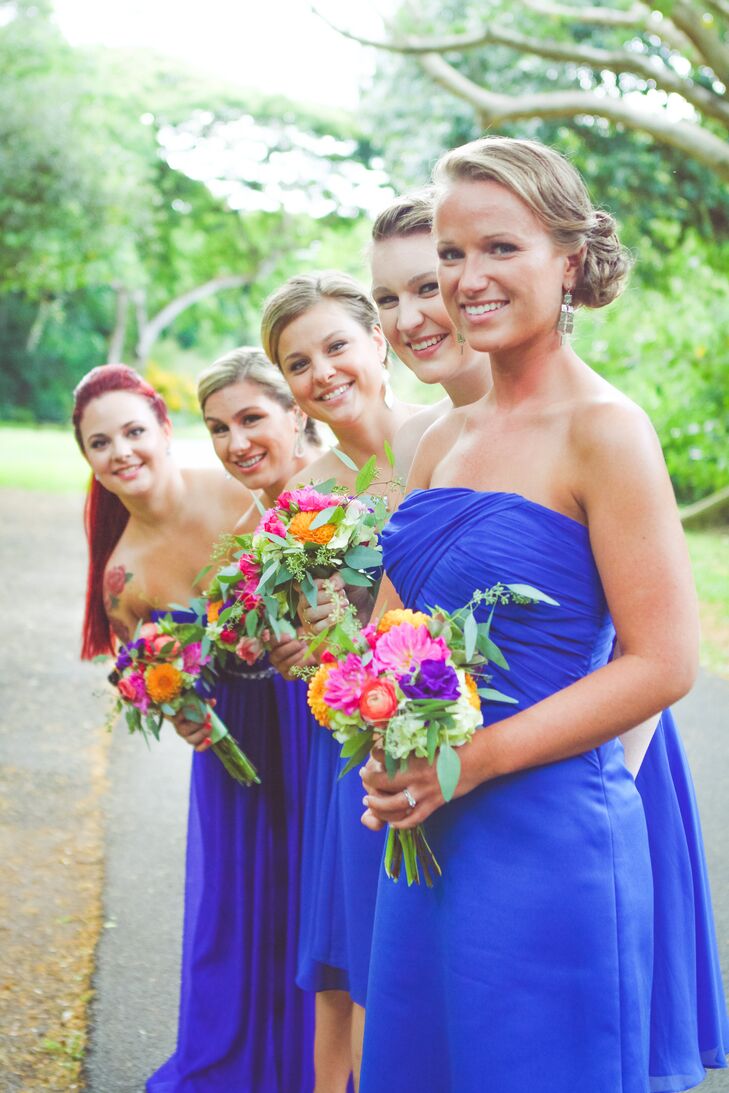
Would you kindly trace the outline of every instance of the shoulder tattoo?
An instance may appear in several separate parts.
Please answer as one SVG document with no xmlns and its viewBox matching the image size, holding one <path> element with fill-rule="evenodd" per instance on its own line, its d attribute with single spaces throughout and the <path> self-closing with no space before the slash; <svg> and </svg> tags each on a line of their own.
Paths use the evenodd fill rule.
<svg viewBox="0 0 729 1093">
<path fill-rule="evenodd" d="M 118 565 L 107 569 L 104 575 L 103 594 L 103 601 L 105 610 L 110 617 L 112 612 L 118 608 L 121 594 L 127 584 L 132 578 L 132 573 L 126 570 L 125 565 Z"/>
</svg>

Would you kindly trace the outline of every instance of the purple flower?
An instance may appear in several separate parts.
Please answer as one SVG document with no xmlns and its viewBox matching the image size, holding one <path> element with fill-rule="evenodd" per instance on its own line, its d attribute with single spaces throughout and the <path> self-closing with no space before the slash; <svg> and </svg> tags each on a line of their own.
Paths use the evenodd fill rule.
<svg viewBox="0 0 729 1093">
<path fill-rule="evenodd" d="M 460 694 L 459 682 L 455 669 L 442 660 L 426 659 L 421 662 L 409 678 L 403 676 L 399 682 L 401 690 L 407 697 L 415 699 L 439 699 L 445 701 L 456 701 Z"/>
<path fill-rule="evenodd" d="M 117 656 L 115 664 L 116 669 L 121 672 L 132 663 L 132 659 L 131 650 L 137 650 L 144 645 L 144 639 L 140 638 L 135 641 L 127 643 L 121 647 Z"/>
</svg>

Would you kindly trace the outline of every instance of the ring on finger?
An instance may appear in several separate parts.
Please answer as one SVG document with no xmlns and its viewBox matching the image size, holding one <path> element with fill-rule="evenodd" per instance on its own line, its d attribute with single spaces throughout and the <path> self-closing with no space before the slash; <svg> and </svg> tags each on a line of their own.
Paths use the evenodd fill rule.
<svg viewBox="0 0 729 1093">
<path fill-rule="evenodd" d="M 408 805 L 411 810 L 415 808 L 417 804 L 417 802 L 415 798 L 409 789 L 406 788 L 402 791 Z"/>
</svg>

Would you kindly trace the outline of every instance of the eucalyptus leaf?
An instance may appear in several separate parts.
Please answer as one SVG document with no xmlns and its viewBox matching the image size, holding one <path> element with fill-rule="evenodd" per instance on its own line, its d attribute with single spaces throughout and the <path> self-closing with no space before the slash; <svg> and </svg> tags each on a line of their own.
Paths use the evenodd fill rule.
<svg viewBox="0 0 729 1093">
<path fill-rule="evenodd" d="M 318 595 L 317 588 L 310 575 L 306 573 L 301 583 L 302 592 L 308 603 L 311 607 L 316 607 Z"/>
<path fill-rule="evenodd" d="M 359 766 L 371 750 L 372 742 L 369 734 L 365 734 L 364 738 L 360 743 L 360 747 L 350 758 L 348 762 L 339 774 L 339 780 L 347 774 L 356 767 Z"/>
<path fill-rule="evenodd" d="M 351 470 L 358 472 L 358 468 L 352 459 L 337 447 L 335 447 L 330 450 L 341 462 Z"/>
<path fill-rule="evenodd" d="M 428 762 L 432 765 L 434 760 L 439 738 L 439 726 L 437 721 L 432 720 L 428 723 L 427 732 L 427 756 Z"/>
<path fill-rule="evenodd" d="M 480 653 L 489 661 L 507 670 L 510 670 L 505 657 L 497 645 L 486 635 L 480 632 L 477 639 L 477 647 Z"/>
<path fill-rule="evenodd" d="M 246 614 L 245 621 L 245 631 L 248 637 L 252 638 L 255 635 L 258 623 L 258 614 L 256 610 L 251 610 Z"/>
<path fill-rule="evenodd" d="M 267 510 L 264 506 L 255 492 L 253 492 L 252 495 L 254 503 L 261 515 L 265 516 Z"/>
<path fill-rule="evenodd" d="M 313 486 L 313 489 L 320 493 L 325 494 L 331 492 L 336 485 L 336 479 L 332 478 L 327 479 L 327 480 L 317 483 Z"/>
<path fill-rule="evenodd" d="M 536 602 L 540 602 L 555 606 L 559 606 L 559 602 L 534 587 L 527 584 L 508 584 L 506 586 L 509 590 L 518 595 L 530 598 Z"/>
<path fill-rule="evenodd" d="M 330 522 L 331 517 L 333 516 L 339 506 L 331 506 L 318 512 L 310 525 L 310 529 L 314 530 L 323 526 Z"/>
<path fill-rule="evenodd" d="M 361 545 L 357 545 L 349 549 L 345 554 L 344 558 L 346 565 L 355 569 L 364 569 L 382 566 L 382 551 Z"/>
<path fill-rule="evenodd" d="M 463 627 L 466 660 L 471 661 L 476 648 L 478 633 L 478 627 L 472 610 L 466 617 Z"/>
<path fill-rule="evenodd" d="M 504 694 L 492 688 L 483 687 L 485 688 L 478 688 L 478 694 L 482 697 L 490 701 L 493 701 L 512 704 L 518 704 L 518 699 L 512 697 Z"/>
<path fill-rule="evenodd" d="M 342 566 L 339 572 L 345 584 L 364 587 L 368 587 L 373 583 L 369 576 L 347 566 Z"/>
<path fill-rule="evenodd" d="M 455 749 L 447 744 L 442 744 L 439 750 L 436 765 L 439 784 L 444 798 L 447 802 L 451 800 L 455 791 L 460 776 L 461 766 L 460 759 Z"/>
<path fill-rule="evenodd" d="M 360 494 L 365 492 L 375 479 L 377 472 L 377 460 L 375 455 L 372 455 L 365 463 L 357 475 L 355 486 L 355 493 Z"/>
</svg>

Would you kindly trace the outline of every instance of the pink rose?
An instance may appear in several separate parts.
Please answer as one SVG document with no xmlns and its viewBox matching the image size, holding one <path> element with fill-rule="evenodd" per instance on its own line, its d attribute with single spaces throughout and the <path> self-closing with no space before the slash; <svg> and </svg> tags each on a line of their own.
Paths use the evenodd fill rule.
<svg viewBox="0 0 729 1093">
<path fill-rule="evenodd" d="M 118 689 L 123 698 L 131 703 L 143 713 L 146 713 L 149 707 L 150 700 L 147 692 L 143 675 L 140 673 L 135 672 L 119 681 L 118 685 Z"/>
<path fill-rule="evenodd" d="M 169 635 L 165 634 L 160 634 L 148 643 L 154 655 L 162 655 L 167 658 L 172 658 L 178 656 L 180 652 L 180 647 L 178 642 Z"/>
<path fill-rule="evenodd" d="M 251 666 L 263 655 L 263 648 L 260 642 L 254 638 L 244 636 L 238 643 L 235 650 L 237 656 Z"/>
</svg>

